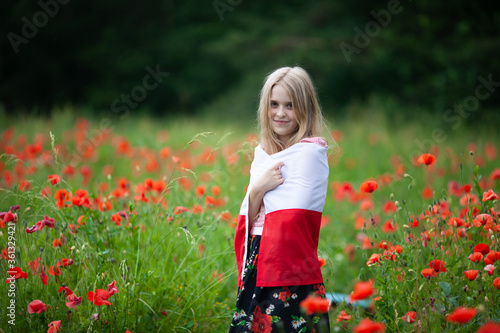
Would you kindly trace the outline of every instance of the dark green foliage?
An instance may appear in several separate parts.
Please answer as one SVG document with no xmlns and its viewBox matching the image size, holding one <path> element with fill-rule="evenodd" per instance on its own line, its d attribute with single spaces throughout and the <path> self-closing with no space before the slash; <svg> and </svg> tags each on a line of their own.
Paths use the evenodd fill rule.
<svg viewBox="0 0 500 333">
<path fill-rule="evenodd" d="M 223 0 L 217 1 L 163 1 L 127 2 L 112 0 L 71 1 L 63 5 L 53 0 L 59 11 L 39 28 L 35 36 L 18 45 L 17 54 L 8 37 L 10 32 L 22 37 L 23 17 L 30 21 L 43 8 L 35 1 L 20 0 L 1 3 L 2 25 L 0 76 L 0 102 L 9 110 L 23 108 L 30 111 L 35 107 L 43 112 L 67 103 L 87 107 L 98 112 L 110 112 L 114 101 L 142 84 L 148 66 L 168 72 L 169 76 L 134 107 L 129 107 L 130 111 L 145 110 L 158 114 L 216 112 L 236 119 L 250 116 L 254 111 L 260 85 L 266 74 L 278 67 L 298 65 L 305 67 L 313 77 L 326 113 L 356 101 L 368 101 L 373 95 L 397 101 L 397 105 L 410 105 L 404 112 L 411 115 L 418 108 L 443 113 L 469 96 L 474 96 L 479 75 L 500 83 L 500 62 L 495 60 L 500 52 L 500 11 L 495 2 L 473 2 L 462 0 L 453 3 L 425 1 L 401 1 L 398 6 L 394 1 L 287 1 L 275 2 Z M 500 105 L 500 92 L 492 92 L 490 96 L 480 102 L 476 112 L 470 112 L 468 122 L 498 120 L 492 109 Z M 376 28 L 373 12 L 381 14 L 393 5 L 399 9 L 391 15 L 385 27 L 378 27 L 362 48 L 354 41 L 359 30 L 365 32 L 369 25 Z M 348 62 L 340 46 L 342 42 L 357 48 Z M 386 110 L 392 118 L 398 111 Z"/>
</svg>

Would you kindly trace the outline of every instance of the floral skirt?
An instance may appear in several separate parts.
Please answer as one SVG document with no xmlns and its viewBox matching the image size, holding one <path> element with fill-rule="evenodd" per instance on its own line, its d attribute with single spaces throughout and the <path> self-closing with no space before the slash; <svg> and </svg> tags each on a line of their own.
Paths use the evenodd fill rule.
<svg viewBox="0 0 500 333">
<path fill-rule="evenodd" d="M 273 287 L 257 287 L 256 283 L 258 258 L 261 236 L 257 235 L 251 235 L 249 240 L 250 246 L 244 274 L 243 286 L 238 291 L 235 310 L 229 331 L 230 333 L 241 332 L 281 332 L 285 333 L 294 332 L 314 332 L 319 333 L 330 332 L 328 313 L 308 317 L 298 304 L 309 295 L 315 294 L 325 298 L 326 294 L 323 283 L 308 285 Z"/>
</svg>

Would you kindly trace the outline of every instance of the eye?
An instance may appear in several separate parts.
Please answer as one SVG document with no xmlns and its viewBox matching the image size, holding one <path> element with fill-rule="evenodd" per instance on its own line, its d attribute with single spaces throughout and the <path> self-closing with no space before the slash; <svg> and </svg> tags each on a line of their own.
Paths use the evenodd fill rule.
<svg viewBox="0 0 500 333">
<path fill-rule="evenodd" d="M 271 103 L 271 107 L 276 107 L 278 105 L 275 101 L 271 101 L 270 105 Z"/>
<path fill-rule="evenodd" d="M 288 109 L 292 109 L 292 105 L 290 102 L 287 106 Z"/>
</svg>

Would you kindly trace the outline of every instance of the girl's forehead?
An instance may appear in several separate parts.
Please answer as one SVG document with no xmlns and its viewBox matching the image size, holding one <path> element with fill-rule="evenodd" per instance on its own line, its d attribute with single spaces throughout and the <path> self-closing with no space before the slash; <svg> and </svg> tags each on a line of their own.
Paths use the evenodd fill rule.
<svg viewBox="0 0 500 333">
<path fill-rule="evenodd" d="M 289 94 L 285 87 L 279 84 L 276 85 L 271 88 L 271 99 L 286 99 L 290 101 L 291 99 Z"/>
</svg>

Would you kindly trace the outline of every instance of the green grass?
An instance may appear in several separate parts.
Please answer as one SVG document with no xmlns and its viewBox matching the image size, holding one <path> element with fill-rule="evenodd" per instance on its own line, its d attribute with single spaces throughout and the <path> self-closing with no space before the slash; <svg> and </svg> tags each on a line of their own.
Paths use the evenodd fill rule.
<svg viewBox="0 0 500 333">
<path fill-rule="evenodd" d="M 28 331 L 45 331 L 51 321 L 61 320 L 63 331 L 83 331 L 90 329 L 106 332 L 123 332 L 127 329 L 133 332 L 167 331 L 188 332 L 222 332 L 228 329 L 237 292 L 236 265 L 233 252 L 234 223 L 248 180 L 248 170 L 253 148 L 246 140 L 246 134 L 256 131 L 253 123 L 219 123 L 209 119 L 151 119 L 144 117 L 111 118 L 112 129 L 106 139 L 98 141 L 94 156 L 78 162 L 75 177 L 63 176 L 62 171 L 69 159 L 64 152 L 79 150 L 75 140 L 75 118 L 70 109 L 58 111 L 50 120 L 31 117 L 16 118 L 3 115 L 2 133 L 9 127 L 16 129 L 11 144 L 18 153 L 26 147 L 17 140 L 24 135 L 28 144 L 32 144 L 37 134 L 43 135 L 43 150 L 50 158 L 46 164 L 42 162 L 41 153 L 31 160 L 21 163 L 26 171 L 29 166 L 36 166 L 36 172 L 18 178 L 15 174 L 15 157 L 2 155 L 3 169 L 14 174 L 13 186 L 8 186 L 1 179 L 0 212 L 15 204 L 21 205 L 15 231 L 16 265 L 29 274 L 28 279 L 16 279 L 16 328 Z M 361 119 L 345 119 L 340 122 L 331 121 L 330 126 L 344 134 L 336 149 L 332 149 L 330 182 L 350 182 L 356 191 L 366 179 L 394 173 L 390 158 L 399 154 L 411 177 L 404 177 L 379 188 L 373 195 L 375 207 L 371 212 L 359 212 L 359 202 L 335 201 L 330 187 L 323 215 L 332 221 L 321 230 L 319 254 L 328 260 L 322 270 L 327 291 L 350 293 L 356 280 L 377 276 L 377 271 L 365 265 L 372 251 L 360 250 L 359 233 L 367 234 L 376 241 L 386 238 L 397 244 L 404 237 L 405 209 L 392 216 L 383 215 L 381 208 L 391 195 L 416 215 L 426 210 L 433 200 L 422 200 L 421 191 L 427 183 L 435 189 L 435 199 L 441 199 L 451 178 L 463 183 L 473 183 L 472 173 L 475 164 L 466 145 L 475 142 L 480 156 L 485 142 L 499 143 L 495 133 L 465 127 L 459 131 L 443 128 L 448 138 L 439 144 L 438 167 L 446 168 L 445 176 L 428 178 L 422 167 L 411 168 L 411 152 L 419 152 L 418 141 L 431 140 L 434 127 L 427 123 L 391 125 L 374 114 Z M 54 192 L 58 189 L 66 189 L 74 194 L 78 188 L 88 189 L 90 198 L 106 198 L 113 204 L 110 211 L 79 207 L 55 208 Z M 375 227 L 357 231 L 353 224 L 357 213 L 368 219 L 371 214 L 380 215 L 382 222 L 393 217 L 401 227 L 395 235 L 383 235 Z M 33 276 L 27 262 L 39 256 L 46 272 L 62 258 L 73 258 L 74 264 L 62 268 L 62 276 L 49 276 L 48 286 L 43 285 L 38 275 Z M 145 196 L 165 199 L 166 207 L 154 202 L 141 202 L 134 199 L 134 188 L 148 178 L 164 181 L 168 189 L 161 193 L 147 192 Z M 106 288 L 114 279 L 119 292 L 109 298 L 111 306 L 94 306 L 87 299 L 87 292 Z M 57 290 L 64 282 L 83 302 L 73 310 L 65 306 L 66 297 Z M 130 196 L 118 200 L 109 195 L 122 176 L 130 182 Z M 28 234 L 24 230 L 42 219 L 45 214 L 56 219 L 55 227 Z M 129 226 L 117 226 L 110 217 L 119 211 L 134 211 Z M 225 202 L 221 206 L 211 207 L 204 201 L 213 185 L 222 189 L 217 197 Z M 28 303 L 37 298 L 51 308 L 40 314 L 27 314 Z M 449 173 L 450 159 L 445 156 L 448 147 L 462 163 L 462 173 Z M 133 151 L 127 156 L 116 152 L 117 142 L 125 137 Z M 110 115 L 90 119 L 90 133 L 99 135 L 109 127 L 99 129 L 100 120 Z M 191 208 L 196 204 L 203 206 L 203 212 L 174 214 L 176 206 Z M 89 184 L 83 186 L 79 168 L 83 165 L 89 166 L 92 172 Z M 70 233 L 69 225 L 75 225 L 80 215 L 88 217 L 85 226 L 80 226 L 76 234 Z M 485 178 L 498 164 L 497 158 L 480 169 Z M 212 149 L 215 157 L 209 164 L 199 160 L 206 149 Z M 62 182 L 52 187 L 47 179 L 48 174 L 62 174 Z M 31 182 L 31 190 L 19 191 L 18 180 L 25 178 Z M 355 245 L 354 260 L 349 260 L 343 249 L 349 244 Z M 158 169 L 148 173 L 146 164 L 151 157 L 158 161 Z M 66 245 L 54 248 L 51 243 L 62 234 L 66 239 Z M 424 269 L 431 250 L 424 249 L 419 267 Z M 380 310 L 388 324 L 397 317 L 393 312 Z M 195 196 L 195 187 L 204 185 L 208 191 L 201 197 Z M 163 159 L 158 155 L 163 147 L 171 148 L 170 157 Z M 40 196 L 40 189 L 50 187 L 53 194 L 47 198 Z M 2 231 L 2 249 L 7 246 L 8 235 L 6 226 Z M 332 327 L 337 326 L 335 318 L 340 308 L 329 313 Z M 11 298 L 1 296 L 0 307 L 5 310 Z M 8 318 L 2 314 L 1 327 L 9 329 Z M 52 148 L 49 132 L 54 133 L 57 155 Z M 191 183 L 190 188 L 185 190 L 180 183 L 183 177 Z M 7 260 L 0 260 L 1 272 L 8 271 Z M 2 283 L 0 295 L 8 295 L 8 284 Z M 113 174 L 103 174 L 103 167 L 113 165 Z M 396 288 L 401 301 L 411 295 Z M 234 153 L 238 159 L 230 165 L 226 157 Z M 179 156 L 182 162 L 176 167 L 171 156 Z M 191 161 L 190 170 L 182 169 L 184 161 Z M 100 313 L 99 321 L 89 320 L 94 313 Z M 226 221 L 220 215 L 230 213 L 231 221 Z M 375 144 L 367 142 L 374 135 L 378 138 Z M 459 205 L 453 197 L 453 209 Z M 169 136 L 162 142 L 163 131 Z M 352 318 L 351 327 L 359 321 Z M 365 314 L 354 312 L 358 318 Z M 108 190 L 100 190 L 107 183 Z M 432 320 L 443 320 L 443 315 Z M 403 327 L 400 322 L 392 327 Z M 449 332 L 455 327 L 447 326 Z"/>
</svg>

